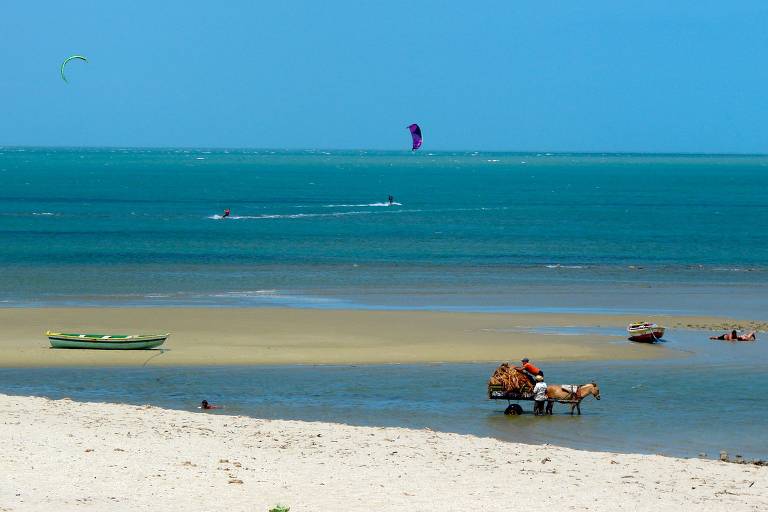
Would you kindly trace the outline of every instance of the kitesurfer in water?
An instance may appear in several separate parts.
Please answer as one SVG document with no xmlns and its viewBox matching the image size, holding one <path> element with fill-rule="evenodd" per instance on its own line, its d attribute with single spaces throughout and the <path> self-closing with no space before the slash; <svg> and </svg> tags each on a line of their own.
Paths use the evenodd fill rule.
<svg viewBox="0 0 768 512">
<path fill-rule="evenodd" d="M 393 205 L 394 201 L 394 197 L 392 195 L 388 195 L 388 204 L 389 206 Z"/>
<path fill-rule="evenodd" d="M 228 207 L 224 212 L 222 216 L 222 219 L 227 217 L 230 216 L 230 210 Z"/>
</svg>

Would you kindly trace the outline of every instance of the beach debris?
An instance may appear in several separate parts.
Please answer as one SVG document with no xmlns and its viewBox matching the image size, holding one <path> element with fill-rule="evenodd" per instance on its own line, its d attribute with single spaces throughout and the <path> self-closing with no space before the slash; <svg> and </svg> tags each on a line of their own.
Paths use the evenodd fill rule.
<svg viewBox="0 0 768 512">
<path fill-rule="evenodd" d="M 86 453 L 88 452 L 92 452 L 95 450 L 91 448 L 88 448 L 84 450 Z"/>
<path fill-rule="evenodd" d="M 70 61 L 75 60 L 81 60 L 87 63 L 88 61 L 85 56 L 77 55 L 73 55 L 66 58 L 61 65 L 60 70 L 61 77 L 65 83 L 69 83 L 65 75 L 65 68 Z"/>
<path fill-rule="evenodd" d="M 418 150 L 422 145 L 422 141 L 423 141 L 421 129 L 418 124 L 414 123 L 407 127 L 411 133 L 412 139 L 412 152 Z"/>
<path fill-rule="evenodd" d="M 290 511 L 290 507 L 280 505 L 276 505 L 276 506 L 269 510 L 269 512 L 288 512 Z"/>
<path fill-rule="evenodd" d="M 229 484 L 243 484 L 244 482 L 242 480 L 234 478 L 233 478 L 228 481 Z"/>
<path fill-rule="evenodd" d="M 541 462 L 543 464 L 548 463 L 546 462 L 551 462 L 551 459 L 548 457 L 546 457 L 542 459 Z"/>
<path fill-rule="evenodd" d="M 727 451 L 723 450 L 724 451 L 720 451 L 719 458 L 719 460 L 725 462 L 729 462 L 729 457 Z"/>
</svg>

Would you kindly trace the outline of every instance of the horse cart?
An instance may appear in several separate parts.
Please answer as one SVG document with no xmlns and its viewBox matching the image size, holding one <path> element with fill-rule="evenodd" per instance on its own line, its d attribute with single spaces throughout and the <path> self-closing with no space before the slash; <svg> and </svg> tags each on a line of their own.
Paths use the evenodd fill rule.
<svg viewBox="0 0 768 512">
<path fill-rule="evenodd" d="M 519 402 L 524 401 L 533 401 L 533 385 L 529 379 L 524 373 L 504 362 L 495 371 L 488 383 L 488 398 L 492 400 L 507 400 L 508 405 L 504 412 L 505 415 L 519 415 L 523 413 L 523 409 Z M 581 385 L 548 385 L 547 390 L 546 414 L 551 414 L 554 403 L 570 404 L 572 415 L 576 410 L 580 416 L 580 403 L 586 397 L 591 395 L 600 400 L 599 388 L 595 382 Z"/>
</svg>

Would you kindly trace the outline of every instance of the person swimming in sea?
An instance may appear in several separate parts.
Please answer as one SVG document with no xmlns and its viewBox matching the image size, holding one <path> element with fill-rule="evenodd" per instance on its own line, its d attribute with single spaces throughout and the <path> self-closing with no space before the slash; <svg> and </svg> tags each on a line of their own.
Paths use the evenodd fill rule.
<svg viewBox="0 0 768 512">
<path fill-rule="evenodd" d="M 394 201 L 394 196 L 390 195 L 388 195 L 388 204 L 389 206 L 393 205 Z"/>
<path fill-rule="evenodd" d="M 207 410 L 215 409 L 219 409 L 222 407 L 215 405 L 211 404 L 206 400 L 202 400 L 200 407 L 200 409 Z"/>
<path fill-rule="evenodd" d="M 717 336 L 712 336 L 708 339 L 715 340 L 740 341 L 756 341 L 756 333 L 757 332 L 753 331 L 744 335 L 738 335 L 738 331 L 732 329 L 731 333 L 725 333 L 721 335 Z"/>
<path fill-rule="evenodd" d="M 221 218 L 223 219 L 224 218 L 229 217 L 231 212 L 229 208 L 226 208 Z"/>
</svg>

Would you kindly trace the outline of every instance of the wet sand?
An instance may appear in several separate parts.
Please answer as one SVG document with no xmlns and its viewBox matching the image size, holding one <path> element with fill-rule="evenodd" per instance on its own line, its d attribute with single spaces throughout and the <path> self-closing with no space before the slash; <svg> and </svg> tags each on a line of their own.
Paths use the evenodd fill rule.
<svg viewBox="0 0 768 512">
<path fill-rule="evenodd" d="M 449 362 L 493 362 L 518 359 L 523 356 L 539 361 L 639 359 L 676 357 L 682 354 L 663 346 L 631 343 L 622 335 L 623 328 L 636 317 L 616 315 L 550 314 L 497 314 L 444 312 L 229 308 L 0 308 L 0 367 L 191 365 L 313 364 L 371 364 Z M 100 332 L 116 334 L 171 333 L 169 340 L 158 350 L 131 351 L 52 349 L 44 334 L 46 330 L 65 332 Z M 715 328 L 732 325 L 760 325 L 719 318 L 658 316 L 650 318 L 670 328 Z M 616 328 L 616 335 L 591 334 L 535 333 L 538 327 Z"/>
<path fill-rule="evenodd" d="M 160 408 L 0 395 L 0 407 L 4 411 L 0 434 L 4 455 L 0 460 L 0 510 L 26 511 L 73 510 L 155 511 L 186 510 L 266 511 L 280 503 L 296 511 L 507 511 L 522 500 L 533 502 L 541 510 L 644 511 L 752 511 L 768 509 L 768 468 L 707 460 L 581 451 L 545 445 L 527 445 L 465 435 L 411 429 L 356 427 L 330 423 L 267 420 L 194 412 L 164 410 Z"/>
</svg>

